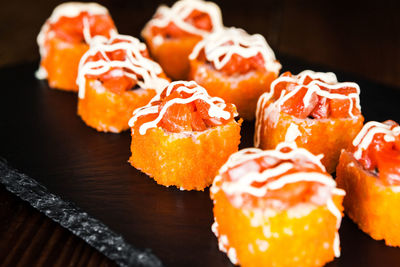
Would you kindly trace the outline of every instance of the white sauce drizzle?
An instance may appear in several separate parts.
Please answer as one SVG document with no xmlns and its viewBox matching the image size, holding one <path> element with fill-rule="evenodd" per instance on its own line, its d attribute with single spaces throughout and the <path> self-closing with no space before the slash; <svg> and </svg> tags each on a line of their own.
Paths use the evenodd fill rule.
<svg viewBox="0 0 400 267">
<path fill-rule="evenodd" d="M 39 66 L 39 68 L 35 73 L 35 77 L 40 80 L 45 79 L 48 77 L 48 74 L 46 70 L 43 66 Z"/>
<path fill-rule="evenodd" d="M 333 246 L 334 252 L 335 257 L 339 258 L 341 254 L 340 249 L 340 238 L 338 232 L 335 233 L 335 234 Z"/>
<path fill-rule="evenodd" d="M 288 129 L 287 130 L 285 137 L 285 141 L 286 143 L 295 142 L 295 141 L 297 138 L 297 137 L 301 136 L 301 131 L 300 133 L 299 128 L 297 124 L 291 123 Z"/>
<path fill-rule="evenodd" d="M 303 83 L 307 76 L 311 77 L 313 79 L 318 79 L 323 81 L 326 83 L 330 84 L 334 84 L 338 83 L 338 81 L 336 75 L 332 72 L 325 72 L 327 73 L 321 72 L 315 72 L 311 70 L 305 70 L 301 72 L 296 76 L 300 77 L 300 82 Z"/>
<path fill-rule="evenodd" d="M 164 90 L 166 92 L 166 96 L 169 96 L 176 85 L 181 85 L 175 89 L 178 92 L 184 92 L 192 95 L 187 98 L 174 98 L 167 102 L 159 113 L 159 104 L 153 104 L 161 99 L 161 91 L 145 106 L 137 109 L 133 112 L 133 116 L 128 123 L 130 127 L 133 127 L 140 116 L 151 114 L 158 114 L 157 118 L 152 121 L 144 123 L 139 127 L 139 133 L 143 135 L 151 128 L 156 128 L 158 123 L 161 121 L 168 108 L 175 104 L 187 104 L 195 101 L 196 100 L 202 100 L 209 105 L 208 116 L 215 118 L 222 118 L 226 120 L 231 118 L 230 112 L 223 110 L 226 106 L 224 100 L 218 97 L 210 97 L 205 89 L 193 81 L 176 81 L 169 84 Z M 188 88 L 193 86 L 195 88 Z M 233 115 L 237 117 L 237 114 Z"/>
<path fill-rule="evenodd" d="M 211 229 L 214 234 L 214 235 L 218 237 L 219 233 L 218 228 L 218 224 L 215 219 L 215 216 L 214 218 L 214 222 L 211 227 Z"/>
<path fill-rule="evenodd" d="M 303 88 L 307 88 L 307 92 L 303 99 L 303 103 L 306 107 L 310 104 L 311 96 L 314 94 L 330 99 L 342 99 L 347 100 L 350 102 L 348 113 L 351 118 L 357 117 L 352 112 L 354 104 L 353 99 L 355 102 L 356 108 L 361 111 L 360 101 L 359 97 L 360 91 L 358 84 L 351 82 L 338 82 L 335 74 L 331 72 L 326 73 L 316 72 L 310 70 L 306 70 L 292 77 L 285 76 L 281 76 L 271 83 L 270 91 L 263 94 L 260 97 L 257 104 L 256 117 L 256 125 L 254 141 L 254 144 L 257 148 L 260 144 L 261 126 L 263 120 L 269 118 L 271 123 L 275 125 L 278 123 L 279 113 L 282 105 L 289 99 L 294 96 L 297 92 Z M 280 97 L 266 108 L 264 107 L 270 99 L 274 96 L 275 88 L 280 82 L 288 82 L 298 84 L 290 91 L 282 90 Z M 328 88 L 326 89 L 333 91 L 346 87 L 354 88 L 357 92 L 345 95 L 324 90 L 320 87 Z M 313 79 L 320 79 L 311 81 L 308 85 L 304 85 L 305 80 L 308 76 Z"/>
<path fill-rule="evenodd" d="M 219 70 L 225 66 L 230 61 L 232 56 L 235 54 L 239 55 L 244 58 L 250 58 L 260 53 L 264 61 L 264 65 L 265 69 L 274 72 L 278 75 L 281 65 L 276 60 L 274 53 L 263 36 L 259 34 L 250 35 L 241 29 L 235 28 L 226 28 L 211 34 L 206 37 L 196 45 L 189 57 L 192 60 L 197 58 L 202 50 L 204 50 L 207 61 L 212 62 L 215 68 Z"/>
<path fill-rule="evenodd" d="M 90 31 L 90 25 L 89 21 L 87 17 L 84 17 L 83 20 L 83 35 L 86 43 L 90 43 L 90 41 L 92 38 Z"/>
<path fill-rule="evenodd" d="M 227 253 L 227 249 L 229 246 L 229 242 L 226 235 L 222 235 L 217 239 L 219 240 L 218 244 L 220 251 Z"/>
<path fill-rule="evenodd" d="M 236 249 L 232 247 L 231 246 L 228 250 L 227 255 L 228 257 L 232 263 L 232 264 L 237 265 L 239 262 L 237 258 L 237 256 Z"/>
<path fill-rule="evenodd" d="M 249 194 L 258 197 L 262 197 L 270 190 L 278 190 L 286 185 L 302 181 L 310 181 L 319 183 L 324 185 L 331 189 L 331 197 L 327 199 L 326 207 L 336 218 L 336 228 L 339 229 L 342 217 L 341 213 L 332 200 L 332 195 L 345 195 L 345 191 L 336 187 L 336 183 L 329 174 L 320 172 L 326 172 L 324 166 L 320 163 L 321 156 L 315 156 L 308 151 L 302 148 L 297 148 L 296 143 L 280 143 L 275 150 L 262 150 L 255 148 L 250 148 L 241 150 L 231 155 L 227 162 L 222 166 L 210 189 L 211 195 L 216 194 L 219 190 L 223 190 L 226 195 L 234 196 L 244 194 Z M 231 168 L 247 161 L 262 157 L 271 157 L 279 159 L 283 161 L 290 159 L 300 159 L 305 160 L 315 165 L 321 171 L 309 172 L 298 172 L 284 175 L 294 167 L 293 163 L 287 162 L 283 162 L 272 168 L 267 169 L 261 173 L 256 172 L 246 173 L 242 178 L 231 181 L 226 181 L 222 182 L 222 174 Z M 335 235 L 333 247 L 336 258 L 340 255 L 339 242 L 338 237 L 339 236 Z M 264 182 L 264 186 L 256 187 L 251 185 L 256 182 Z M 282 152 L 281 150 L 286 147 L 292 150 L 288 152 Z M 278 176 L 282 176 L 277 179 L 268 183 L 268 180 Z"/>
<path fill-rule="evenodd" d="M 50 17 L 46 21 L 42 27 L 37 37 L 37 43 L 39 47 L 39 51 L 41 58 L 45 57 L 47 53 L 47 50 L 45 46 L 46 39 L 54 37 L 55 33 L 50 29 L 50 25 L 56 23 L 62 17 L 67 17 L 71 18 L 79 16 L 81 12 L 86 12 L 90 15 L 109 15 L 108 10 L 104 7 L 96 3 L 67 2 L 59 5 L 54 9 Z M 90 26 L 86 18 L 84 18 L 83 23 L 83 33 L 86 43 L 91 43 L 96 36 L 92 37 L 90 33 Z M 41 65 L 36 73 L 36 78 L 41 79 L 47 79 L 47 72 Z M 111 32 L 115 32 L 115 30 L 111 30 Z"/>
<path fill-rule="evenodd" d="M 321 155 L 316 156 L 307 150 L 303 148 L 297 148 L 296 144 L 290 143 L 281 143 L 273 150 L 263 150 L 256 148 L 249 148 L 243 149 L 231 155 L 226 163 L 220 169 L 219 173 L 223 173 L 232 167 L 240 164 L 246 161 L 266 156 L 271 157 L 278 158 L 282 160 L 287 160 L 291 159 L 295 157 L 301 157 L 305 158 L 309 161 L 318 166 L 322 171 L 326 170 L 324 166 L 320 161 L 322 157 Z M 287 147 L 292 149 L 290 152 L 284 153 L 279 150 Z"/>
<path fill-rule="evenodd" d="M 117 34 L 112 34 L 111 38 L 105 42 L 100 42 L 94 43 L 86 53 L 82 57 L 80 61 L 77 82 L 79 89 L 79 98 L 84 98 L 85 94 L 86 78 L 87 75 L 93 75 L 98 76 L 103 74 L 114 68 L 118 68 L 113 71 L 120 76 L 124 75 L 134 80 L 137 80 L 140 87 L 146 89 L 153 89 L 159 92 L 168 84 L 168 81 L 157 76 L 163 72 L 159 64 L 148 58 L 143 56 L 142 52 L 146 50 L 146 45 L 135 38 L 130 36 Z M 110 60 L 105 53 L 117 51 L 118 50 L 123 50 L 126 54 L 124 61 L 118 60 Z M 102 54 L 102 58 L 96 61 L 87 61 L 89 57 L 96 55 L 98 53 Z"/>
<path fill-rule="evenodd" d="M 183 30 L 189 33 L 201 36 L 205 36 L 211 32 L 204 30 L 197 28 L 193 25 L 185 21 L 192 12 L 196 10 L 203 12 L 208 14 L 211 20 L 212 27 L 212 31 L 215 31 L 223 27 L 222 20 L 221 10 L 216 4 L 212 2 L 208 2 L 200 0 L 182 0 L 178 1 L 170 8 L 164 5 L 159 6 L 154 16 L 147 24 L 144 29 L 144 31 L 153 27 L 157 27 L 162 28 L 167 27 L 170 22 L 174 23 L 178 27 Z"/>
<path fill-rule="evenodd" d="M 220 251 L 227 253 L 227 255 L 230 260 L 233 264 L 237 264 L 239 263 L 237 257 L 235 248 L 231 247 L 230 247 L 228 239 L 226 235 L 221 235 L 220 237 L 218 230 L 218 224 L 215 219 L 215 216 L 214 218 L 214 222 L 212 225 L 211 229 L 215 236 L 217 237 L 218 241 L 218 246 Z"/>
<path fill-rule="evenodd" d="M 376 134 L 384 134 L 384 141 L 389 142 L 395 142 L 396 137 L 400 135 L 400 126 L 392 127 L 394 126 L 386 123 L 381 123 L 374 121 L 370 121 L 364 125 L 362 129 L 359 133 L 355 138 L 352 143 L 356 148 L 356 150 L 353 155 L 358 161 L 362 156 L 362 152 L 366 150 L 370 145 Z"/>
<path fill-rule="evenodd" d="M 87 12 L 92 15 L 103 15 L 108 14 L 108 10 L 105 7 L 93 2 L 92 3 L 74 2 L 66 2 L 57 6 L 53 11 L 51 15 L 48 20 L 49 23 L 55 23 L 62 17 L 75 17 L 79 16 L 79 14 L 83 12 Z"/>
</svg>

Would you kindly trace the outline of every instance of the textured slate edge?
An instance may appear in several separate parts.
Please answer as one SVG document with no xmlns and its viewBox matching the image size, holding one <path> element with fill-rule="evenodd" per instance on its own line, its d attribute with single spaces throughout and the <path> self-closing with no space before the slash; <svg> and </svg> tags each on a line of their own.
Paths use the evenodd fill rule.
<svg viewBox="0 0 400 267">
<path fill-rule="evenodd" d="M 0 157 L 0 182 L 5 186 L 7 190 L 16 195 L 44 214 L 51 219 L 70 231 L 74 234 L 82 239 L 109 258 L 115 262 L 120 266 L 149 266 L 154 267 L 162 266 L 161 261 L 148 249 L 143 251 L 133 247 L 124 240 L 122 236 L 114 232 L 98 220 L 93 218 L 70 202 L 62 200 L 59 196 L 51 193 L 42 185 L 33 179 L 9 166 L 7 162 L 4 158 Z"/>
</svg>

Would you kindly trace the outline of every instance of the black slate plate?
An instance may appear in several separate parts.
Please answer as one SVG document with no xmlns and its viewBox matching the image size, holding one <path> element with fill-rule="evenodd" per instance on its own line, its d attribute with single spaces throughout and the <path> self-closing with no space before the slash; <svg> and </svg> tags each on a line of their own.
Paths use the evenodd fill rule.
<svg viewBox="0 0 400 267">
<path fill-rule="evenodd" d="M 99 133 L 85 125 L 76 114 L 76 94 L 51 90 L 44 81 L 39 81 L 34 78 L 35 64 L 26 64 L 0 69 L 2 92 L 0 100 L 0 112 L 1 138 L 0 155 L 7 159 L 12 166 L 34 178 L 52 192 L 73 203 L 93 217 L 99 220 L 139 249 L 151 248 L 155 255 L 167 266 L 232 266 L 226 256 L 218 250 L 217 241 L 210 229 L 212 221 L 212 203 L 209 198 L 209 192 L 184 192 L 174 188 L 167 188 L 160 186 L 128 164 L 130 137 L 128 132 L 120 134 L 109 134 Z M 387 247 L 381 242 L 375 241 L 363 233 L 349 219 L 344 218 L 340 232 L 342 248 L 342 256 L 326 266 L 397 266 L 400 261 L 400 249 Z M 392 119 L 400 122 L 400 113 L 397 102 L 400 97 L 400 90 L 358 79 L 346 74 L 338 74 L 339 81 L 354 81 L 359 83 L 362 89 L 361 102 L 366 121 Z M 297 73 L 311 66 L 289 58 L 279 57 L 285 69 Z M 252 145 L 253 123 L 244 123 L 241 148 Z M 327 69 L 312 67 L 321 72 Z"/>
</svg>

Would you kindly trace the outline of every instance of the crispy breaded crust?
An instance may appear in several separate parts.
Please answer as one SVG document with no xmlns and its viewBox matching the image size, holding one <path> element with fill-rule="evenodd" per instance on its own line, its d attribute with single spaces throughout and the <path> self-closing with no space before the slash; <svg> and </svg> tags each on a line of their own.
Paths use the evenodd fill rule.
<svg viewBox="0 0 400 267">
<path fill-rule="evenodd" d="M 78 85 L 76 84 L 79 62 L 82 56 L 90 47 L 84 43 L 69 43 L 62 40 L 59 38 L 55 37 L 48 40 L 48 50 L 46 56 L 42 58 L 41 65 L 46 71 L 48 75 L 47 79 L 50 87 L 62 90 L 69 91 L 78 92 Z"/>
<path fill-rule="evenodd" d="M 162 43 L 158 44 L 154 41 L 154 37 L 150 35 L 149 31 L 144 31 L 142 35 L 146 42 L 150 51 L 151 56 L 159 63 L 166 74 L 169 77 L 173 80 L 187 80 L 189 72 L 190 67 L 188 58 L 194 47 L 202 38 L 198 36 L 189 36 L 178 38 L 162 39 Z"/>
<path fill-rule="evenodd" d="M 226 161 L 230 155 L 238 150 L 238 146 L 240 142 L 240 128 L 241 122 L 232 121 L 224 125 L 211 128 L 202 132 L 184 133 L 169 133 L 158 127 L 148 129 L 145 135 L 141 135 L 137 129 L 132 132 L 131 150 L 132 154 L 129 160 L 131 165 L 147 174 L 160 184 L 166 186 L 172 185 L 185 190 L 202 190 L 211 184 L 219 169 Z"/>
<path fill-rule="evenodd" d="M 85 94 L 85 98 L 78 98 L 78 114 L 87 125 L 94 128 L 98 131 L 103 132 L 119 132 L 129 129 L 128 122 L 131 117 L 134 110 L 147 104 L 156 93 L 155 90 L 149 89 L 137 89 L 117 94 L 109 91 L 103 87 L 101 83 L 93 79 L 88 79 L 86 83 Z"/>
<path fill-rule="evenodd" d="M 257 101 L 261 94 L 269 91 L 271 82 L 277 78 L 277 74 L 273 72 L 259 71 L 250 71 L 250 73 L 231 76 L 227 75 L 222 72 L 216 70 L 204 63 L 196 59 L 190 61 L 191 70 L 190 71 L 189 77 L 205 88 L 211 96 L 217 96 L 223 98 L 226 102 L 235 104 L 237 108 L 239 115 L 246 120 L 253 120 L 255 116 Z"/>
<path fill-rule="evenodd" d="M 286 211 L 276 211 L 271 208 L 263 211 L 248 208 L 244 209 L 233 207 L 223 190 L 219 190 L 214 196 L 214 214 L 217 225 L 216 229 L 220 245 L 227 249 L 228 255 L 232 255 L 231 249 L 234 249 L 239 264 L 244 267 L 249 266 L 278 266 L 282 267 L 287 266 L 322 266 L 334 259 L 334 239 L 337 232 L 336 228 L 337 218 L 324 206 L 317 206 L 313 205 L 294 207 Z M 343 196 L 334 195 L 333 200 L 336 206 L 342 211 L 342 204 Z"/>
<path fill-rule="evenodd" d="M 315 155 L 325 154 L 321 161 L 324 165 L 329 173 L 333 173 L 337 166 L 341 150 L 347 147 L 362 128 L 364 119 L 362 115 L 352 118 L 307 119 L 300 119 L 280 111 L 277 118 L 271 121 L 271 116 L 265 116 L 260 120 L 262 125 L 256 125 L 256 130 L 260 126 L 260 148 L 265 149 L 274 149 L 278 143 L 285 141 L 286 133 L 292 123 L 298 126 L 298 131 L 302 134 L 295 139 L 297 146 L 308 150 Z"/>
<path fill-rule="evenodd" d="M 380 240 L 384 239 L 386 244 L 390 246 L 400 246 L 400 218 L 397 204 L 400 203 L 400 189 L 396 192 L 392 187 L 383 185 L 379 177 L 364 169 L 357 161 L 350 152 L 344 151 L 341 154 L 338 167 L 336 172 L 337 176 L 336 180 L 338 187 L 342 188 L 346 191 L 346 195 L 344 199 L 344 205 L 346 214 L 358 225 L 360 229 L 370 235 L 373 239 Z"/>
</svg>

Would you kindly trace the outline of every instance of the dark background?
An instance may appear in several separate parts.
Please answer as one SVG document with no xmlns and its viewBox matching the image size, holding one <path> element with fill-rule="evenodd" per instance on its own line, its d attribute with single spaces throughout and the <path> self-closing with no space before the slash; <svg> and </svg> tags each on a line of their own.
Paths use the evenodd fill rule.
<svg viewBox="0 0 400 267">
<path fill-rule="evenodd" d="M 259 33 L 265 36 L 267 40 L 278 56 L 284 55 L 296 58 L 308 63 L 317 64 L 335 70 L 344 71 L 366 79 L 393 86 L 400 87 L 400 18 L 395 1 L 355 1 L 347 0 L 327 1 L 323 0 L 315 1 L 306 1 L 270 0 L 266 1 L 250 0 L 214 1 L 221 6 L 225 25 L 240 27 L 251 33 Z M 38 1 L 19 0 L 21 1 L 8 1 L 0 7 L 0 66 L 35 60 L 39 59 L 38 51 L 35 40 L 41 26 L 56 5 L 63 1 L 36 0 Z M 132 35 L 138 37 L 141 30 L 146 22 L 150 19 L 156 8 L 161 2 L 170 5 L 175 1 L 133 0 L 106 0 L 98 2 L 108 8 L 120 33 Z"/>
</svg>

